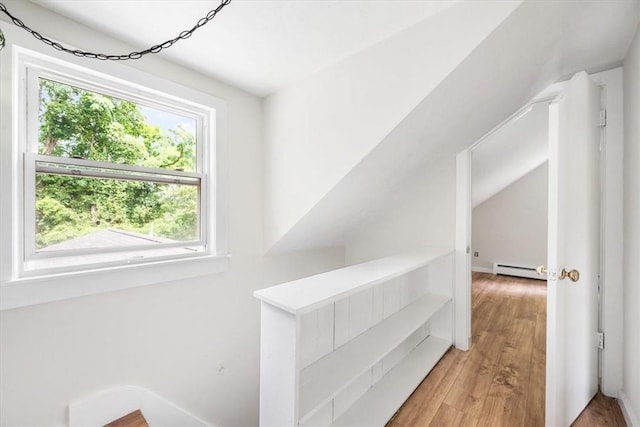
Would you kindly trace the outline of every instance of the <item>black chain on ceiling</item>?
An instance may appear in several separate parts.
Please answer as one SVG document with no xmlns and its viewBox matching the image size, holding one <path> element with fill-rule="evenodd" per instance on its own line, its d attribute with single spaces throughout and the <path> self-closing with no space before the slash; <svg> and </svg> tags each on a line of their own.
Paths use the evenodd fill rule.
<svg viewBox="0 0 640 427">
<path fill-rule="evenodd" d="M 180 40 L 189 38 L 195 31 L 209 22 L 226 6 L 233 0 L 221 0 L 221 3 L 214 9 L 208 12 L 204 17 L 200 18 L 192 28 L 181 32 L 176 37 L 141 51 L 136 51 L 126 54 L 121 54 L 117 55 L 97 53 L 75 49 L 68 48 L 57 42 L 51 40 L 43 36 L 38 32 L 25 25 L 23 21 L 11 14 L 3 3 L 0 3 L 0 11 L 7 15 L 15 25 L 23 29 L 31 34 L 37 39 L 57 50 L 65 52 L 80 57 L 103 60 L 111 60 L 120 61 L 138 59 L 147 54 L 155 54 L 170 47 Z M 0 50 L 4 45 L 4 37 L 0 31 Z"/>
</svg>

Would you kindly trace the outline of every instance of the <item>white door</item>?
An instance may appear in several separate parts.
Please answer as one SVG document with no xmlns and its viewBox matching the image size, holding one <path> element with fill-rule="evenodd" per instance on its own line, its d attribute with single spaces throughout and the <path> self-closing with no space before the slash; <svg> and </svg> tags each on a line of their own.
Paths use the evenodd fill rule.
<svg viewBox="0 0 640 427">
<path fill-rule="evenodd" d="M 599 180 L 600 130 L 598 125 L 600 98 L 600 89 L 585 72 L 580 72 L 573 77 L 568 86 L 550 107 L 549 137 L 549 210 L 548 260 L 546 410 L 546 425 L 558 427 L 569 426 L 598 391 L 598 359 L 597 338 L 600 222 Z M 576 270 L 580 277 L 567 277 L 562 273 Z"/>
</svg>

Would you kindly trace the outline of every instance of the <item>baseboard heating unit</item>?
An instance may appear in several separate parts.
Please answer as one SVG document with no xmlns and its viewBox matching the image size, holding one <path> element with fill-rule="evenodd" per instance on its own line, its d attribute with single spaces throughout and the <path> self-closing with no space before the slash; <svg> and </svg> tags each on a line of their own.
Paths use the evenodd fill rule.
<svg viewBox="0 0 640 427">
<path fill-rule="evenodd" d="M 542 280 L 547 280 L 546 275 L 541 276 L 537 274 L 535 267 L 525 266 L 521 266 L 509 264 L 493 263 L 493 274 L 500 275 L 504 275 L 535 279 Z"/>
</svg>

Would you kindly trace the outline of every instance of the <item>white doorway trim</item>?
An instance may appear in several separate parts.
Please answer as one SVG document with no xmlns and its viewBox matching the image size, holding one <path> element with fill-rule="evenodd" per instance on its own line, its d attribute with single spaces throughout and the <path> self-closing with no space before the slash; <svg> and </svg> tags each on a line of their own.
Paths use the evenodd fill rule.
<svg viewBox="0 0 640 427">
<path fill-rule="evenodd" d="M 566 83 L 558 83 L 551 86 L 532 101 L 526 104 L 466 149 L 458 153 L 456 157 L 456 227 L 455 250 L 456 254 L 455 273 L 455 298 L 454 309 L 455 313 L 454 330 L 454 345 L 461 350 L 468 350 L 472 344 L 471 337 L 472 330 L 471 289 L 471 246 L 472 224 L 472 152 L 494 133 L 513 120 L 525 114 L 537 104 L 551 102 L 560 92 Z"/>
<path fill-rule="evenodd" d="M 465 149 L 456 156 L 456 234 L 455 257 L 454 314 L 454 344 L 458 349 L 466 351 L 471 347 L 471 260 L 470 256 L 471 246 L 471 206 L 471 149 Z"/>
</svg>

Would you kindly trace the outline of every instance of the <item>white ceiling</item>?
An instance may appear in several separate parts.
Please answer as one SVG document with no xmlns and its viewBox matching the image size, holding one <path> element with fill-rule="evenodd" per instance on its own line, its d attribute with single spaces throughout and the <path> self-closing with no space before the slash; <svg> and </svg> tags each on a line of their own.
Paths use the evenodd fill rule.
<svg viewBox="0 0 640 427">
<path fill-rule="evenodd" d="M 269 94 L 415 24 L 453 4 L 455 0 L 234 0 L 208 24 L 200 29 L 190 38 L 161 53 L 173 61 L 260 96 Z M 219 4 L 219 0 L 116 0 L 32 0 L 33 2 L 137 47 L 143 49 L 174 37 L 182 30 L 193 26 L 197 20 Z"/>
<path fill-rule="evenodd" d="M 528 111 L 505 124 L 482 141 L 472 152 L 472 203 L 474 207 L 485 201 L 548 160 L 548 103 L 536 104 Z"/>
</svg>

